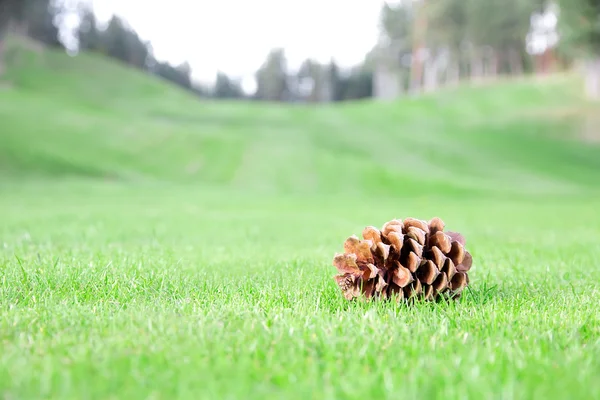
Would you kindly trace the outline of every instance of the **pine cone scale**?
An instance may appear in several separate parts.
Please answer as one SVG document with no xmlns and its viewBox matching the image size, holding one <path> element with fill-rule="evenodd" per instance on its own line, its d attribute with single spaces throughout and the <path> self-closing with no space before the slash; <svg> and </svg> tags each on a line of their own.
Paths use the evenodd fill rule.
<svg viewBox="0 0 600 400">
<path fill-rule="evenodd" d="M 391 231 L 387 236 L 387 238 L 391 245 L 394 250 L 395 251 L 399 253 L 402 248 L 404 240 L 404 235 L 396 231 Z"/>
<path fill-rule="evenodd" d="M 427 260 L 417 271 L 417 276 L 420 281 L 424 284 L 431 285 L 437 277 L 439 271 L 435 265 L 431 260 Z"/>
<path fill-rule="evenodd" d="M 465 239 L 463 235 L 459 233 L 450 231 L 446 232 L 446 233 L 451 239 L 451 241 L 455 241 L 459 242 L 462 246 L 465 246 Z"/>
<path fill-rule="evenodd" d="M 408 238 L 408 243 L 412 252 L 413 252 L 420 258 L 423 254 L 423 250 L 424 246 L 419 243 L 415 240 L 409 237 Z M 406 245 L 406 240 L 405 243 Z"/>
<path fill-rule="evenodd" d="M 450 286 L 451 290 L 462 290 L 466 285 L 467 284 L 466 279 L 466 274 L 463 272 L 457 272 L 454 276 L 450 282 Z"/>
<path fill-rule="evenodd" d="M 419 228 L 423 231 L 429 231 L 429 226 L 427 222 L 414 218 L 409 217 L 409 218 L 404 219 L 404 226 L 408 231 L 408 228 L 413 227 Z"/>
<path fill-rule="evenodd" d="M 450 279 L 454 276 L 457 271 L 455 266 L 451 259 L 450 260 L 449 258 L 445 260 L 444 265 L 442 269 L 442 273 L 443 272 L 447 275 L 448 279 Z"/>
<path fill-rule="evenodd" d="M 438 247 L 434 246 L 433 245 L 429 251 L 428 250 L 427 258 L 431 259 L 434 263 L 434 264 L 440 268 L 442 268 L 447 258 L 444 254 Z"/>
<path fill-rule="evenodd" d="M 464 259 L 465 255 L 464 249 L 462 245 L 457 241 L 455 241 L 451 243 L 451 248 L 449 252 L 448 253 L 448 257 L 450 257 L 455 265 L 458 265 L 462 263 Z"/>
<path fill-rule="evenodd" d="M 365 240 L 370 240 L 376 245 L 382 241 L 380 232 L 379 231 L 376 227 L 371 226 L 367 226 L 363 231 L 362 235 Z"/>
<path fill-rule="evenodd" d="M 430 244 L 437 247 L 445 254 L 449 253 L 451 249 L 451 240 L 450 236 L 447 235 L 442 232 L 443 231 L 439 231 L 430 237 Z"/>
<path fill-rule="evenodd" d="M 401 288 L 403 288 L 409 284 L 414 281 L 414 277 L 409 270 L 399 265 L 394 270 L 392 274 L 392 280 L 395 284 Z"/>
<path fill-rule="evenodd" d="M 434 295 L 434 290 L 432 286 L 428 285 L 423 285 L 424 291 L 423 289 L 425 301 L 426 300 L 432 300 Z"/>
<path fill-rule="evenodd" d="M 440 292 L 447 288 L 448 286 L 448 278 L 445 272 L 441 272 L 433 283 L 432 285 L 436 292 Z"/>
<path fill-rule="evenodd" d="M 461 272 L 466 272 L 469 270 L 470 270 L 472 263 L 472 258 L 471 254 L 467 252 L 466 254 L 465 252 L 465 256 L 462 263 L 461 264 L 457 266 L 457 270 L 459 270 Z"/>
<path fill-rule="evenodd" d="M 333 265 L 337 268 L 340 273 L 358 274 L 362 273 L 357 263 L 357 259 L 355 254 L 341 254 L 336 256 L 334 259 Z"/>
<path fill-rule="evenodd" d="M 444 230 L 445 226 L 444 222 L 439 218 L 437 217 L 433 217 L 429 222 L 429 231 L 430 235 L 434 235 L 436 232 Z"/>
<path fill-rule="evenodd" d="M 391 246 L 383 243 L 384 242 L 379 242 L 376 247 L 378 254 L 383 260 L 384 262 L 388 259 L 390 251 Z"/>
<path fill-rule="evenodd" d="M 407 257 L 406 261 L 406 265 L 410 272 L 415 273 L 417 270 L 421 262 L 421 258 L 414 253 L 415 252 L 410 252 Z"/>
<path fill-rule="evenodd" d="M 419 228 L 412 226 L 411 226 L 407 229 L 407 233 L 406 235 L 417 242 L 421 246 L 425 245 L 426 232 Z"/>
</svg>

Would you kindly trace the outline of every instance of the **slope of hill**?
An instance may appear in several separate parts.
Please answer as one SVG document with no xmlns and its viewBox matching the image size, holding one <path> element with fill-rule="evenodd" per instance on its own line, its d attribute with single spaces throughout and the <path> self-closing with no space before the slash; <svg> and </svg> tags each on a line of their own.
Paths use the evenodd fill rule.
<svg viewBox="0 0 600 400">
<path fill-rule="evenodd" d="M 367 102 L 315 106 L 201 101 L 169 84 L 96 55 L 84 54 L 73 58 L 59 52 L 28 48 L 16 41 L 10 45 L 20 53 L 9 69 L 10 85 L 0 91 L 0 119 L 4 128 L 0 140 L 0 173 L 5 179 L 41 176 L 76 176 L 134 181 L 155 181 L 192 182 L 231 188 L 278 192 L 325 193 L 362 193 L 395 194 L 433 191 L 462 192 L 489 192 L 524 191 L 561 193 L 584 190 L 597 181 L 600 168 L 600 147 L 577 139 L 582 117 L 579 113 L 565 113 L 565 104 L 583 105 L 569 76 L 547 78 L 542 82 L 526 80 L 482 87 L 462 87 L 416 98 L 389 103 Z"/>
</svg>

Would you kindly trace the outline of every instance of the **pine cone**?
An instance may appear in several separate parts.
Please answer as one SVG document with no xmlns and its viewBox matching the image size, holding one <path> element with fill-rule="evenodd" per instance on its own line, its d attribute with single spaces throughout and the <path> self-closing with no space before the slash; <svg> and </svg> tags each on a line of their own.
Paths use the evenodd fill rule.
<svg viewBox="0 0 600 400">
<path fill-rule="evenodd" d="M 363 241 L 355 235 L 349 237 L 344 244 L 344 253 L 336 254 L 332 262 L 339 272 L 334 278 L 348 301 L 363 294 L 367 298 L 402 300 L 419 296 L 429 300 L 435 300 L 443 297 L 456 298 L 460 297 L 462 291 L 469 283 L 468 272 L 472 264 L 472 256 L 465 248 L 465 238 L 458 232 L 444 232 L 445 224 L 441 219 L 436 217 L 428 222 L 413 218 L 391 220 L 384 224 L 381 230 L 369 225 L 362 231 Z"/>
</svg>

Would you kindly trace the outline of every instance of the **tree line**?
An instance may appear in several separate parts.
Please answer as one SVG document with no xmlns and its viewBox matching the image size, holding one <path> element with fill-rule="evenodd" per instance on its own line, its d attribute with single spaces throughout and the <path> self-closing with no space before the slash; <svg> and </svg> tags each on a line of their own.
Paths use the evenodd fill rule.
<svg viewBox="0 0 600 400">
<path fill-rule="evenodd" d="M 348 69 L 339 68 L 333 61 L 325 65 L 312 60 L 306 60 L 298 71 L 289 71 L 283 49 L 272 49 L 255 75 L 257 90 L 249 94 L 244 92 L 239 81 L 220 71 L 212 88 L 193 81 L 191 66 L 186 62 L 176 65 L 155 58 L 151 42 L 142 39 L 135 30 L 124 20 L 114 14 L 106 24 L 100 25 L 90 5 L 86 3 L 79 3 L 77 11 L 79 23 L 73 34 L 77 42 L 77 52 L 93 52 L 101 54 L 153 75 L 157 76 L 203 97 L 212 97 L 222 99 L 240 98 L 270 101 L 340 101 L 370 97 L 372 93 L 372 73 L 361 65 Z M 1 65 L 3 39 L 7 32 L 12 31 L 28 36 L 49 46 L 62 47 L 58 26 L 65 11 L 58 2 L 50 0 L 0 0 L 0 63 Z"/>
<path fill-rule="evenodd" d="M 361 66 L 342 72 L 333 62 L 325 66 L 311 60 L 306 60 L 297 73 L 291 73 L 287 65 L 284 49 L 274 49 L 266 56 L 266 60 L 256 73 L 256 92 L 249 94 L 243 92 L 240 82 L 222 72 L 218 72 L 213 88 L 206 88 L 194 82 L 191 77 L 192 71 L 188 63 L 174 66 L 166 62 L 159 61 L 153 56 L 151 43 L 143 41 L 132 28 L 117 16 L 112 16 L 105 29 L 99 29 L 93 10 L 85 6 L 81 12 L 81 22 L 76 34 L 79 50 L 99 52 L 137 68 L 159 76 L 201 96 L 223 99 L 242 98 L 271 101 L 338 101 L 370 97 L 372 76 Z"/>
<path fill-rule="evenodd" d="M 493 78 L 504 75 L 542 74 L 571 67 L 578 63 L 582 65 L 586 78 L 586 89 L 591 96 L 600 98 L 600 0 L 421 0 L 417 1 L 403 1 L 392 6 L 384 5 L 381 15 L 382 39 L 373 52 L 373 57 L 378 58 L 382 77 L 387 77 L 380 85 L 385 88 L 396 87 L 397 92 L 410 91 L 430 91 L 444 85 L 450 85 L 466 80 L 470 81 Z M 383 93 L 393 97 L 394 93 Z"/>
<path fill-rule="evenodd" d="M 580 60 L 586 73 L 587 90 L 590 95 L 600 97 L 600 0 L 418 0 L 384 4 L 381 11 L 380 24 L 381 37 L 377 44 L 365 57 L 364 62 L 351 68 L 341 68 L 333 61 L 324 64 L 308 59 L 295 72 L 289 69 L 283 49 L 273 49 L 255 74 L 256 92 L 245 94 L 239 81 L 219 71 L 214 87 L 204 87 L 193 81 L 189 63 L 175 65 L 159 60 L 154 56 L 151 43 L 143 40 L 127 22 L 115 15 L 101 28 L 92 9 L 83 2 L 77 12 L 80 22 L 74 33 L 80 51 L 97 52 L 169 81 L 200 96 L 219 98 L 240 98 L 286 102 L 331 102 L 373 97 L 396 97 L 405 92 L 429 91 L 465 80 L 475 80 L 507 75 L 538 74 L 569 67 Z M 51 0 L 0 0 L 0 62 L 1 66 L 4 35 L 12 29 L 50 46 L 62 46 L 58 27 L 64 11 L 59 2 Z M 558 16 L 556 27 L 544 26 L 543 22 Z"/>
</svg>

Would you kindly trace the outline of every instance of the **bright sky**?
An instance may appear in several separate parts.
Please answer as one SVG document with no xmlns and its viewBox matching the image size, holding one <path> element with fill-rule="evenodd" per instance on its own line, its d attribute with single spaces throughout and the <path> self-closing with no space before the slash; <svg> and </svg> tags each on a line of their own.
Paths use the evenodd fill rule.
<svg viewBox="0 0 600 400">
<path fill-rule="evenodd" d="M 147 0 L 94 0 L 94 8 L 99 18 L 105 20 L 115 13 L 125 18 L 142 37 L 151 41 L 157 57 L 177 63 L 187 60 L 193 68 L 194 78 L 204 81 L 212 81 L 218 69 L 238 78 L 250 78 L 264 60 L 270 49 L 280 46 L 285 48 L 290 67 L 294 68 L 309 56 L 325 63 L 333 57 L 340 65 L 349 66 L 360 62 L 375 43 L 378 35 L 378 16 L 384 0 L 171 0 L 167 2 L 154 2 Z"/>
</svg>

